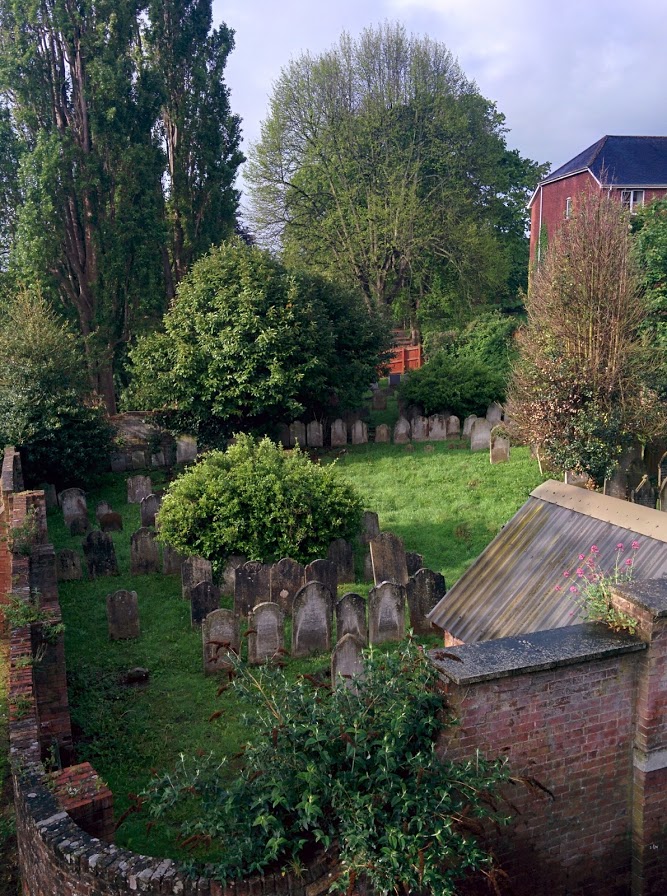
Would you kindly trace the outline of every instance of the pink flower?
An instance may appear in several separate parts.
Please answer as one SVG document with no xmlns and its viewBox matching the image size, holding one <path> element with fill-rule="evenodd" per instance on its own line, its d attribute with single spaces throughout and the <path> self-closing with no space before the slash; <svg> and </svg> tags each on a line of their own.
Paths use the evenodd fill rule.
<svg viewBox="0 0 667 896">
<path fill-rule="evenodd" d="M 560 585 L 556 585 L 555 588 L 555 590 L 559 592 L 563 590 L 562 589 Z"/>
<path fill-rule="evenodd" d="M 570 574 L 570 572 L 566 570 L 566 571 L 563 572 L 563 576 L 567 578 Z"/>
<path fill-rule="evenodd" d="M 578 589 L 576 585 L 572 585 L 569 589 L 571 593 L 577 593 L 578 591 Z"/>
<path fill-rule="evenodd" d="M 585 575 L 583 568 L 579 567 L 576 571 L 577 576 L 582 577 Z"/>
<path fill-rule="evenodd" d="M 599 553 L 599 549 L 596 545 L 592 545 L 590 549 L 590 553 L 592 554 L 596 554 Z"/>
<path fill-rule="evenodd" d="M 580 560 L 584 560 L 586 559 L 584 554 L 580 554 L 578 559 Z"/>
<path fill-rule="evenodd" d="M 616 546 L 616 550 L 619 551 L 624 551 L 624 544 L 622 543 L 618 543 Z"/>
<path fill-rule="evenodd" d="M 633 541 L 631 545 L 632 550 L 638 550 L 640 546 L 638 541 Z"/>
<path fill-rule="evenodd" d="M 627 558 L 625 561 L 625 565 L 629 567 L 631 567 L 633 564 L 633 559 L 631 558 Z"/>
</svg>

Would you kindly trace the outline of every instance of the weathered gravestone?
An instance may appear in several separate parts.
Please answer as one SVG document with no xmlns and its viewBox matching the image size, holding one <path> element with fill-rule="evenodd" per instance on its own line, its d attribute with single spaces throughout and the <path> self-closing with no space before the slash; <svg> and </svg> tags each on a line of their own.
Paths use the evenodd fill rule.
<svg viewBox="0 0 667 896">
<path fill-rule="evenodd" d="M 300 421 L 293 421 L 289 427 L 289 447 L 293 448 L 297 446 L 304 447 L 306 446 L 306 426 Z"/>
<path fill-rule="evenodd" d="M 422 568 L 410 577 L 406 587 L 407 601 L 410 619 L 410 626 L 415 634 L 433 634 L 433 629 L 432 625 L 426 617 L 446 593 L 445 578 L 440 574 L 426 568 Z"/>
<path fill-rule="evenodd" d="M 353 445 L 366 444 L 368 441 L 368 428 L 365 422 L 360 420 L 353 423 L 351 431 L 351 440 Z"/>
<path fill-rule="evenodd" d="M 193 586 L 190 590 L 191 624 L 193 628 L 200 626 L 206 617 L 211 613 L 219 608 L 220 602 L 220 590 L 211 581 L 202 581 Z"/>
<path fill-rule="evenodd" d="M 95 530 L 88 534 L 82 543 L 82 547 L 86 561 L 89 577 L 94 578 L 107 576 L 118 575 L 118 566 L 113 541 L 110 534 Z"/>
<path fill-rule="evenodd" d="M 492 433 L 490 439 L 490 463 L 493 464 L 508 462 L 510 458 L 510 444 L 509 439 Z"/>
<path fill-rule="evenodd" d="M 192 556 L 184 559 L 181 566 L 182 598 L 189 601 L 191 589 L 200 582 L 205 581 L 212 581 L 213 577 L 212 572 L 212 566 L 210 561 L 200 557 Z"/>
<path fill-rule="evenodd" d="M 368 600 L 368 618 L 369 640 L 372 645 L 389 641 L 399 641 L 403 639 L 405 634 L 405 586 L 385 581 L 370 590 Z"/>
<path fill-rule="evenodd" d="M 312 421 L 307 425 L 306 432 L 307 445 L 312 448 L 322 448 L 324 444 L 324 433 L 322 424 L 318 421 Z"/>
<path fill-rule="evenodd" d="M 447 417 L 442 414 L 431 415 L 428 422 L 429 432 L 429 439 L 432 441 L 445 441 L 447 437 Z"/>
<path fill-rule="evenodd" d="M 235 575 L 236 569 L 242 566 L 247 562 L 247 557 L 243 555 L 233 555 L 228 555 L 222 575 L 222 592 L 227 595 L 234 596 L 235 580 Z"/>
<path fill-rule="evenodd" d="M 502 421 L 503 410 L 501 404 L 494 402 L 489 405 L 486 414 L 486 419 L 493 427 Z"/>
<path fill-rule="evenodd" d="M 447 421 L 447 438 L 452 439 L 457 439 L 461 437 L 461 425 L 460 418 L 455 415 L 450 415 Z"/>
<path fill-rule="evenodd" d="M 113 511 L 111 511 L 100 518 L 99 522 L 101 531 L 106 532 L 118 532 L 123 531 L 123 520 L 121 514 Z"/>
<path fill-rule="evenodd" d="M 366 619 L 366 603 L 360 595 L 349 591 L 335 605 L 336 625 L 336 636 L 339 641 L 347 634 L 351 634 L 366 645 L 368 641 L 368 631 Z"/>
<path fill-rule="evenodd" d="M 241 616 L 248 615 L 254 606 L 259 603 L 270 602 L 270 567 L 257 561 L 249 561 L 235 570 L 234 607 L 236 613 Z"/>
<path fill-rule="evenodd" d="M 98 524 L 104 516 L 108 514 L 113 512 L 113 509 L 109 503 L 104 501 L 98 503 L 96 509 L 95 514 Z"/>
<path fill-rule="evenodd" d="M 154 494 L 150 494 L 141 500 L 140 505 L 141 527 L 155 527 L 156 523 L 156 516 L 161 504 L 161 498 Z"/>
<path fill-rule="evenodd" d="M 423 556 L 416 552 L 406 551 L 406 564 L 408 576 L 412 576 L 423 567 Z"/>
<path fill-rule="evenodd" d="M 412 420 L 411 428 L 412 440 L 418 442 L 428 441 L 429 437 L 429 423 L 427 417 L 420 415 L 416 415 Z"/>
<path fill-rule="evenodd" d="M 382 582 L 388 581 L 403 585 L 407 584 L 408 577 L 406 554 L 402 540 L 391 532 L 385 532 L 370 541 L 370 550 L 373 569 L 373 577 L 376 585 Z"/>
<path fill-rule="evenodd" d="M 40 483 L 39 489 L 44 490 L 45 502 L 46 508 L 50 509 L 58 506 L 58 499 L 55 485 L 51 483 Z"/>
<path fill-rule="evenodd" d="M 113 640 L 135 639 L 140 636 L 140 628 L 137 593 L 133 591 L 119 590 L 106 596 L 106 604 L 109 638 Z"/>
<path fill-rule="evenodd" d="M 179 436 L 176 441 L 176 461 L 178 464 L 191 463 L 196 459 L 198 450 L 197 441 L 194 437 L 188 436 Z"/>
<path fill-rule="evenodd" d="M 203 621 L 202 627 L 203 665 L 205 675 L 212 675 L 218 672 L 228 670 L 234 663 L 240 652 L 240 629 L 239 620 L 232 610 L 226 609 L 215 609 L 207 615 Z"/>
<path fill-rule="evenodd" d="M 362 653 L 364 645 L 352 634 L 348 633 L 339 640 L 332 652 L 331 659 L 331 683 L 334 688 L 342 682 L 346 688 L 354 690 L 356 686 L 355 681 L 361 678 L 364 670 Z"/>
<path fill-rule="evenodd" d="M 161 565 L 156 537 L 156 533 L 150 529 L 143 527 L 132 534 L 130 540 L 130 566 L 132 575 L 142 575 L 161 571 Z"/>
<path fill-rule="evenodd" d="M 387 424 L 379 424 L 375 430 L 375 443 L 390 443 L 391 435 L 391 430 Z"/>
<path fill-rule="evenodd" d="M 296 594 L 306 581 L 304 566 L 290 558 L 284 558 L 270 567 L 270 601 L 279 605 L 285 614 L 291 615 L 293 601 Z"/>
<path fill-rule="evenodd" d="M 318 582 L 309 582 L 301 588 L 295 597 L 293 605 L 292 622 L 292 653 L 294 657 L 307 656 L 313 653 L 331 650 L 332 612 L 333 599 L 328 589 L 322 584 Z"/>
<path fill-rule="evenodd" d="M 152 483 L 149 476 L 141 475 L 127 478 L 127 499 L 128 503 L 140 504 L 142 499 L 153 493 Z"/>
<path fill-rule="evenodd" d="M 354 554 L 352 545 L 344 539 L 340 538 L 332 541 L 329 546 L 327 554 L 327 558 L 333 562 L 336 566 L 338 583 L 352 582 L 355 581 L 354 563 Z"/>
<path fill-rule="evenodd" d="M 284 651 L 284 615 L 278 605 L 271 602 L 264 602 L 256 605 L 248 615 L 249 628 L 248 641 L 248 663 L 253 664 L 260 664 L 279 657 Z"/>
<path fill-rule="evenodd" d="M 636 486 L 635 488 L 631 489 L 630 496 L 631 503 L 639 504 L 648 508 L 655 509 L 656 503 L 656 499 L 655 490 L 649 481 L 648 476 L 644 476 Z"/>
<path fill-rule="evenodd" d="M 484 418 L 477 418 L 472 425 L 470 433 L 470 451 L 489 450 L 490 444 L 492 424 Z"/>
<path fill-rule="evenodd" d="M 409 421 L 406 418 L 400 417 L 394 427 L 393 434 L 393 440 L 395 444 L 405 444 L 410 441 L 411 429 Z"/>
<path fill-rule="evenodd" d="M 478 419 L 476 415 L 471 415 L 465 418 L 462 430 L 462 437 L 467 438 L 470 436 L 473 424 Z"/>
<path fill-rule="evenodd" d="M 58 496 L 58 500 L 63 513 L 64 523 L 69 528 L 74 520 L 81 517 L 87 518 L 87 505 L 85 492 L 78 488 L 70 488 L 61 492 Z"/>
<path fill-rule="evenodd" d="M 137 470 L 143 469 L 148 466 L 147 461 L 147 456 L 145 450 L 136 450 L 131 453 L 131 468 Z"/>
<path fill-rule="evenodd" d="M 162 573 L 165 575 L 180 575 L 182 564 L 184 560 L 183 556 L 171 546 L 165 543 L 162 547 Z"/>
<path fill-rule="evenodd" d="M 82 569 L 80 556 L 76 551 L 68 549 L 64 549 L 56 553 L 56 572 L 58 581 L 72 581 L 82 579 Z"/>
<path fill-rule="evenodd" d="M 331 447 L 341 447 L 347 445 L 347 427 L 345 423 L 342 419 L 336 419 L 331 426 Z"/>
<path fill-rule="evenodd" d="M 362 526 L 360 540 L 362 544 L 368 544 L 373 538 L 377 537 L 380 533 L 379 518 L 376 512 L 366 510 L 363 512 L 362 521 Z"/>
<path fill-rule="evenodd" d="M 338 576 L 336 564 L 332 561 L 328 559 L 316 559 L 305 567 L 305 582 L 318 581 L 325 585 L 330 592 L 333 598 L 335 598 L 337 591 Z"/>
</svg>

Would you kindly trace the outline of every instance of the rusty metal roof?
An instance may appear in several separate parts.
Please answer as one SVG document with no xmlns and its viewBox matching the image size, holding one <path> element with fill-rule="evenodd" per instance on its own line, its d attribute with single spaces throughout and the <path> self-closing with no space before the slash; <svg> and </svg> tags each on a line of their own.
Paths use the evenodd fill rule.
<svg viewBox="0 0 667 896">
<path fill-rule="evenodd" d="M 632 554 L 634 565 L 634 580 L 667 576 L 667 513 L 550 480 L 534 490 L 528 500 L 430 613 L 429 619 L 461 641 L 468 643 L 557 628 L 581 622 L 585 616 L 566 586 L 571 583 L 562 577 L 565 570 L 573 571 L 580 565 L 579 554 L 587 555 L 592 545 L 597 545 L 599 566 L 606 572 L 612 571 L 617 557 L 617 543 L 626 545 L 620 562 Z M 630 547 L 633 541 L 639 542 L 639 549 L 633 552 Z"/>
</svg>

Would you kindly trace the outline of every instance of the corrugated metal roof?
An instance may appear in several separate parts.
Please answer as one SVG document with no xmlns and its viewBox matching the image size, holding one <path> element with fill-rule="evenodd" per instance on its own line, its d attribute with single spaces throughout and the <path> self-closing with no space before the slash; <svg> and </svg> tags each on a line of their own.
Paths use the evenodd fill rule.
<svg viewBox="0 0 667 896">
<path fill-rule="evenodd" d="M 562 577 L 565 570 L 574 571 L 579 564 L 579 554 L 587 554 L 593 544 L 599 548 L 599 565 L 607 572 L 612 571 L 617 557 L 616 545 L 622 543 L 627 547 L 621 558 L 633 555 L 635 580 L 667 576 L 667 514 L 597 493 L 549 480 L 534 490 L 528 500 L 432 611 L 429 620 L 463 642 L 470 643 L 560 627 L 582 622 L 583 614 L 567 588 L 556 592 L 556 586 L 570 584 Z M 636 553 L 630 550 L 632 540 L 640 543 Z"/>
</svg>

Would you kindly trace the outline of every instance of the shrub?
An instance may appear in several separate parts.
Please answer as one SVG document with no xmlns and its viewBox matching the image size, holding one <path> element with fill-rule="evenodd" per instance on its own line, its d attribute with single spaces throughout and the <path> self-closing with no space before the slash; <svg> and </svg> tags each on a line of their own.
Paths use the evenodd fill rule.
<svg viewBox="0 0 667 896">
<path fill-rule="evenodd" d="M 325 555 L 331 539 L 342 537 L 352 537 L 360 530 L 361 501 L 353 488 L 339 477 L 334 466 L 319 467 L 298 449 L 288 453 L 265 437 L 260 442 L 247 435 L 238 435 L 236 443 L 223 452 L 211 451 L 203 460 L 172 483 L 163 501 L 159 514 L 160 537 L 186 555 L 198 555 L 209 559 L 219 572 L 228 554 L 242 553 L 250 559 L 268 562 L 289 556 L 303 563 Z"/>
<path fill-rule="evenodd" d="M 425 364 L 421 369 L 411 372 L 407 381 L 400 387 L 400 398 L 406 402 L 420 405 L 428 415 L 448 410 L 464 419 L 471 414 L 485 414 L 489 404 L 494 401 L 501 401 L 504 396 L 504 382 L 502 377 L 486 365 L 472 358 L 463 357 L 455 358 L 442 351 Z"/>
</svg>

